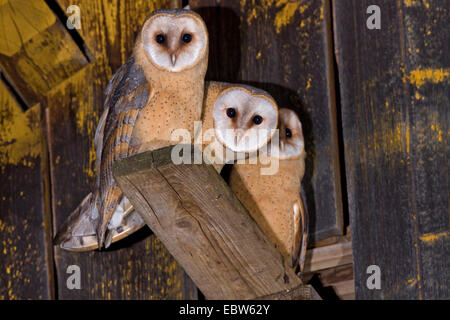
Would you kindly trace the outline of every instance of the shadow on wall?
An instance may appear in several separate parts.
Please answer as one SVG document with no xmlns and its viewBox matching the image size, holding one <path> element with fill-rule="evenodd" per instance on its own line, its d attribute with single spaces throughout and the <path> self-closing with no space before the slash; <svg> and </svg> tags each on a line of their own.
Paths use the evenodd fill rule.
<svg viewBox="0 0 450 320">
<path fill-rule="evenodd" d="M 210 42 L 209 53 L 209 59 L 208 68 L 206 76 L 206 80 L 229 82 L 234 82 L 238 81 L 241 60 L 240 17 L 231 9 L 218 6 L 216 7 L 202 7 L 195 10 L 204 20 L 208 29 Z"/>
</svg>

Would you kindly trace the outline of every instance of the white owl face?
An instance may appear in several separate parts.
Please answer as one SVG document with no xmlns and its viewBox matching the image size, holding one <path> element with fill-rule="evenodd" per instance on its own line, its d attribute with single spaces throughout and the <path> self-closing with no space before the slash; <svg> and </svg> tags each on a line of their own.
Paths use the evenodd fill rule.
<svg viewBox="0 0 450 320">
<path fill-rule="evenodd" d="M 168 10 L 153 15 L 146 21 L 142 29 L 142 40 L 145 51 L 149 59 L 154 65 L 160 69 L 172 72 L 179 72 L 194 66 L 207 54 L 208 38 L 207 28 L 201 17 L 191 11 L 181 10 Z"/>
<path fill-rule="evenodd" d="M 295 159 L 305 155 L 304 150 L 304 141 L 301 123 L 296 113 L 290 109 L 282 108 L 279 111 L 279 124 L 278 122 L 279 136 L 278 143 L 274 143 L 278 139 L 273 139 L 269 145 L 268 152 L 274 157 L 276 157 L 282 160 Z"/>
<path fill-rule="evenodd" d="M 278 109 L 274 100 L 267 94 L 256 93 L 251 88 L 237 87 L 233 87 L 226 90 L 219 96 L 214 105 L 213 114 L 216 138 L 225 146 L 235 152 L 253 152 L 258 150 L 270 140 L 276 129 L 278 117 Z"/>
</svg>

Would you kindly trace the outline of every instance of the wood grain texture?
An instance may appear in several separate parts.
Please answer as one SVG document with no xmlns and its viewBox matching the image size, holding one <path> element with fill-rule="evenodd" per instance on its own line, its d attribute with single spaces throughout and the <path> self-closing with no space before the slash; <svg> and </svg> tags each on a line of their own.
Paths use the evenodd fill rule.
<svg viewBox="0 0 450 320">
<path fill-rule="evenodd" d="M 145 221 L 191 277 L 207 299 L 252 299 L 269 295 L 294 288 L 302 284 L 292 269 L 285 266 L 281 255 L 267 237 L 260 229 L 221 177 L 211 165 L 180 164 L 176 165 L 171 161 L 172 146 L 151 152 L 147 152 L 115 162 L 113 166 L 114 177 L 127 197 Z M 182 152 L 190 152 L 193 157 L 196 152 L 193 146 L 187 146 Z"/>
<path fill-rule="evenodd" d="M 0 81 L 0 300 L 31 299 L 50 299 L 54 297 L 54 286 L 50 244 L 51 234 L 50 217 L 45 213 L 44 199 L 43 164 L 43 152 L 44 138 L 41 123 L 41 105 L 36 105 L 24 113 L 8 90 L 4 83 Z"/>
<path fill-rule="evenodd" d="M 305 266 L 305 272 L 313 272 L 338 266 L 351 263 L 352 261 L 352 243 L 349 241 L 344 241 L 331 245 L 312 249 L 307 252 Z"/>
<path fill-rule="evenodd" d="M 450 39 L 448 31 L 449 10 L 447 1 L 333 1 L 334 11 L 336 52 L 339 74 L 348 194 L 355 271 L 356 299 L 450 299 L 450 256 L 448 154 L 448 141 L 450 106 L 450 58 L 448 54 Z M 381 290 L 370 290 L 366 287 L 367 267 L 374 264 L 381 268 Z M 367 7 L 375 4 L 381 8 L 381 30 L 366 29 Z"/>
<path fill-rule="evenodd" d="M 299 287 L 270 295 L 256 298 L 259 300 L 322 300 L 319 295 L 312 286 L 308 285 L 301 285 Z"/>
<path fill-rule="evenodd" d="M 91 63 L 51 90 L 47 95 L 47 124 L 49 137 L 52 189 L 52 200 L 54 220 L 54 232 L 62 224 L 64 220 L 87 194 L 92 186 L 95 178 L 95 160 L 94 137 L 96 126 L 102 110 L 105 89 L 110 76 L 130 55 L 137 29 L 153 10 L 164 6 L 170 1 L 139 1 L 69 1 L 80 7 L 82 17 L 80 34 L 95 60 Z M 197 299 L 197 289 L 161 243 L 153 234 L 145 230 L 103 252 L 73 253 L 55 248 L 55 259 L 59 299 Z M 74 264 L 81 267 L 81 290 L 70 290 L 66 288 L 67 267 Z M 69 2 L 59 1 L 64 12 Z"/>
<path fill-rule="evenodd" d="M 319 271 L 319 277 L 321 282 L 323 286 L 327 286 L 344 281 L 348 281 L 353 279 L 353 266 L 350 262 L 350 264 L 346 264 L 331 268 Z"/>
<path fill-rule="evenodd" d="M 343 233 L 342 205 L 339 166 L 333 68 L 332 61 L 331 24 L 329 3 L 325 0 L 317 1 L 304 0 L 300 1 L 245 1 L 190 0 L 190 6 L 204 18 L 209 29 L 211 41 L 209 67 L 206 79 L 250 84 L 268 91 L 275 99 L 280 107 L 291 108 L 298 113 L 303 126 L 307 156 L 306 169 L 303 185 L 307 195 L 307 206 L 310 213 L 310 244 Z"/>
<path fill-rule="evenodd" d="M 333 290 L 335 296 L 341 300 L 355 300 L 355 290 L 353 270 L 353 264 L 349 263 L 351 264 L 342 265 L 333 268 L 322 270 L 318 272 L 319 277 L 322 288 L 321 290 Z"/>
<path fill-rule="evenodd" d="M 0 65 L 7 77 L 21 97 L 29 106 L 44 100 L 45 93 L 53 87 L 69 77 L 88 63 L 87 59 L 71 37 L 69 33 L 43 0 L 24 1 L 20 0 L 7 0 L 0 5 L 0 14 L 2 18 L 2 30 L 0 34 Z"/>
<path fill-rule="evenodd" d="M 170 8 L 175 4 L 173 0 L 134 0 L 130 1 L 112 0 L 56 0 L 64 12 L 71 5 L 78 5 L 81 11 L 82 23 L 81 27 L 78 31 L 89 51 L 95 59 L 100 59 L 107 60 L 112 72 L 116 70 L 130 57 L 136 36 L 147 16 L 155 10 L 163 8 Z M 109 78 L 112 73 L 108 74 Z"/>
</svg>

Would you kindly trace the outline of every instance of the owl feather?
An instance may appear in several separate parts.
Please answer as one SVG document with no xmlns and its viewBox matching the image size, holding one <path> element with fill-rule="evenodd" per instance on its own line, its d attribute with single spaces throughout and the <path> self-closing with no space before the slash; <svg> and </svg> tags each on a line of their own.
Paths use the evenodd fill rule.
<svg viewBox="0 0 450 320">
<path fill-rule="evenodd" d="M 77 224 L 89 223 L 85 233 L 91 241 L 92 225 L 95 227 L 98 246 L 102 247 L 106 238 L 108 246 L 112 236 L 105 237 L 108 226 L 119 205 L 123 203 L 123 193 L 112 176 L 112 166 L 114 162 L 140 152 L 170 144 L 171 129 L 187 128 L 200 118 L 203 95 L 204 76 L 206 72 L 208 53 L 208 37 L 206 27 L 199 15 L 190 11 L 177 9 L 156 11 L 147 18 L 137 39 L 132 57 L 116 71 L 108 83 L 103 112 L 95 136 L 97 178 L 94 190 L 69 217 L 60 229 L 53 243 L 62 245 L 64 241 L 68 243 Z M 173 119 L 172 126 L 166 126 L 161 130 L 155 129 L 155 118 L 165 112 Z M 159 36 L 165 32 L 170 43 L 164 44 L 159 42 Z M 183 42 L 170 38 L 182 36 Z M 130 225 L 140 219 L 131 219 Z M 194 31 L 185 37 L 190 28 Z M 117 227 L 112 232 L 118 233 Z"/>
</svg>

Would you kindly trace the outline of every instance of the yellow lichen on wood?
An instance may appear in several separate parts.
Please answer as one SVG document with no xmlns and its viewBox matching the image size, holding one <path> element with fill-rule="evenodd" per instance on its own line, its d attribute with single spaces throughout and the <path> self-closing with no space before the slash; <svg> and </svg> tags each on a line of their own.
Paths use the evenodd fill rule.
<svg viewBox="0 0 450 320">
<path fill-rule="evenodd" d="M 309 5 L 304 3 L 303 6 L 299 0 L 294 2 L 286 0 L 278 0 L 276 4 L 276 8 L 283 6 L 281 10 L 277 12 L 274 22 L 276 33 L 280 33 L 282 28 L 288 25 L 292 22 L 294 16 L 297 11 L 302 14 L 308 9 Z M 321 7 L 321 18 L 323 18 L 323 7 Z"/>
<path fill-rule="evenodd" d="M 250 14 L 247 17 L 247 24 L 250 25 L 252 20 L 257 18 L 257 15 L 256 8 L 252 8 L 254 9 L 250 10 Z"/>
<path fill-rule="evenodd" d="M 404 0 L 404 3 L 405 7 L 415 7 L 423 4 L 427 10 L 430 6 L 429 1 L 425 0 Z"/>
<path fill-rule="evenodd" d="M 438 124 L 433 125 L 433 123 L 430 127 L 432 132 L 435 132 L 437 135 L 437 140 L 440 142 L 444 141 L 443 140 L 443 136 L 444 132 L 443 131 Z"/>
<path fill-rule="evenodd" d="M 17 71 L 26 78 L 27 85 L 35 92 L 43 93 L 47 92 L 50 88 L 59 83 L 88 63 L 85 58 L 72 39 L 69 34 L 57 26 L 54 26 L 49 29 L 34 36 L 33 40 L 24 45 L 24 52 L 14 58 Z"/>
<path fill-rule="evenodd" d="M 444 231 L 446 232 L 436 233 L 431 233 L 423 234 L 420 238 L 420 240 L 424 242 L 431 243 L 436 241 L 442 238 L 450 236 L 450 232 L 448 231 Z"/>
<path fill-rule="evenodd" d="M 279 11 L 277 13 L 275 17 L 274 25 L 276 30 L 276 33 L 280 33 L 282 27 L 286 26 L 291 23 L 293 17 L 300 5 L 300 3 L 298 2 L 278 1 L 277 3 L 277 7 L 282 6 L 280 5 L 284 4 L 284 7 Z"/>
<path fill-rule="evenodd" d="M 312 78 L 310 76 L 307 81 L 306 90 L 310 89 L 311 85 Z"/>
<path fill-rule="evenodd" d="M 444 80 L 449 78 L 450 74 L 449 69 L 442 69 L 444 68 L 436 69 L 429 68 L 425 69 L 420 69 L 412 70 L 409 74 L 404 76 L 404 81 L 408 80 L 412 84 L 419 88 L 427 82 L 435 83 L 439 83 L 444 81 Z"/>
<path fill-rule="evenodd" d="M 373 141 L 374 145 L 374 149 L 376 150 L 379 143 L 384 143 L 383 154 L 387 153 L 391 154 L 396 153 L 410 152 L 410 128 L 404 123 L 397 123 L 394 128 L 386 128 L 380 136 L 378 140 L 381 139 L 381 141 Z"/>
<path fill-rule="evenodd" d="M 39 33 L 55 23 L 56 18 L 44 1 L 36 0 L 4 0 L 0 2 L 0 14 L 2 22 L 2 27 L 0 30 L 0 53 L 9 56 L 13 55 L 21 49 L 22 45 Z"/>
<path fill-rule="evenodd" d="M 36 106 L 24 113 L 8 90 L 3 82 L 0 82 L 0 165 L 2 168 L 6 165 L 14 165 L 23 164 L 28 165 L 30 161 L 24 161 L 26 157 L 30 157 L 35 158 L 39 156 L 41 148 L 40 139 L 39 122 L 35 120 L 39 115 L 40 106 Z"/>
<path fill-rule="evenodd" d="M 412 278 L 407 280 L 406 283 L 407 286 L 412 287 L 417 284 L 418 278 L 416 277 L 417 278 Z"/>
<path fill-rule="evenodd" d="M 0 9 L 3 28 L 0 31 L 0 54 L 0 66 L 28 105 L 33 105 L 44 100 L 44 95 L 48 90 L 62 81 L 88 63 L 86 58 L 68 32 L 45 2 L 36 0 L 28 1 L 17 0 L 6 2 Z"/>
</svg>

